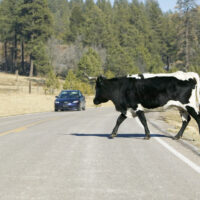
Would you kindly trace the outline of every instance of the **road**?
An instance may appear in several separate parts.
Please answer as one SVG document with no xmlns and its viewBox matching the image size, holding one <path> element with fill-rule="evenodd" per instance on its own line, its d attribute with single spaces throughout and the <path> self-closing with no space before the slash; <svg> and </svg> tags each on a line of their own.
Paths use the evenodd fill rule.
<svg viewBox="0 0 200 200">
<path fill-rule="evenodd" d="M 127 119 L 121 126 L 119 130 L 119 135 L 114 139 L 108 139 L 108 136 L 112 129 L 119 114 L 112 108 L 102 108 L 90 109 L 80 112 L 54 112 L 33 114 L 0 118 L 0 200 L 147 200 L 179 200 L 200 200 L 200 157 L 188 149 L 178 142 L 173 140 L 156 128 L 149 122 L 155 122 L 163 130 L 168 128 L 165 124 L 154 119 L 152 114 L 148 115 L 149 126 L 151 131 L 152 137 L 149 141 L 143 140 L 144 134 L 144 130 L 136 119 Z"/>
</svg>

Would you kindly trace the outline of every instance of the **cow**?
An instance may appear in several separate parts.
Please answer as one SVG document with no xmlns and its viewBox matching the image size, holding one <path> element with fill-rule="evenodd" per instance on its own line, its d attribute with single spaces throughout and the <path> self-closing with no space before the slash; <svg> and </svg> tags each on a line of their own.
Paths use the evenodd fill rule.
<svg viewBox="0 0 200 200">
<path fill-rule="evenodd" d="M 199 77 L 197 73 L 191 72 L 185 72 L 180 71 L 172 73 L 150 74 L 149 73 L 130 75 L 123 77 L 119 77 L 108 79 L 106 77 L 100 76 L 96 79 L 96 84 L 95 88 L 96 92 L 95 97 L 93 100 L 94 104 L 97 105 L 106 102 L 110 100 L 112 101 L 117 111 L 121 113 L 118 118 L 115 126 L 109 138 L 114 138 L 117 134 L 118 129 L 121 123 L 128 117 L 138 117 L 143 126 L 145 131 L 145 135 L 144 139 L 150 139 L 150 133 L 144 113 L 152 109 L 161 108 L 166 109 L 170 107 L 175 107 L 179 110 L 182 120 L 182 125 L 179 131 L 173 138 L 178 139 L 182 137 L 183 133 L 192 117 L 194 118 L 198 125 L 199 131 L 200 131 L 199 91 Z"/>
</svg>

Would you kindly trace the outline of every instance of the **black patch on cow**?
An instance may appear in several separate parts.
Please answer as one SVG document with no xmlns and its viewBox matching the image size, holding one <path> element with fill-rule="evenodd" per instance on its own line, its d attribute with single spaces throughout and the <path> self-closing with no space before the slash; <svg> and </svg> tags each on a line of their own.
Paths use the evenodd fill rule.
<svg viewBox="0 0 200 200">
<path fill-rule="evenodd" d="M 134 94 L 131 93 L 129 97 L 128 96 L 129 101 L 132 101 L 132 96 L 135 102 L 142 104 L 143 107 L 148 108 L 154 108 L 164 106 L 168 101 L 172 100 L 182 102 L 180 103 L 185 104 L 189 103 L 189 99 L 191 95 L 192 91 L 192 89 L 194 89 L 196 84 L 196 80 L 192 79 L 186 80 L 180 80 L 174 77 L 154 77 L 152 78 L 144 79 L 133 81 L 135 82 L 134 87 Z"/>
<path fill-rule="evenodd" d="M 198 125 L 199 129 L 199 134 L 200 132 L 200 118 L 197 112 L 196 114 L 196 111 L 194 110 L 195 109 L 189 106 L 186 106 L 186 108 L 188 112 L 196 121 Z"/>
<path fill-rule="evenodd" d="M 138 76 L 142 79 L 144 79 L 144 75 L 142 74 L 138 74 Z"/>
</svg>

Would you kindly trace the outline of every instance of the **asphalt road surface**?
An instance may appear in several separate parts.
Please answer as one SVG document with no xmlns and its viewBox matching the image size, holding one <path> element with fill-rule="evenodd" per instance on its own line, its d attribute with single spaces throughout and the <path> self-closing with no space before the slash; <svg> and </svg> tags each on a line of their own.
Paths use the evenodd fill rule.
<svg viewBox="0 0 200 200">
<path fill-rule="evenodd" d="M 127 119 L 121 126 L 119 130 L 119 135 L 114 139 L 107 139 L 114 126 L 117 118 L 119 114 L 112 108 L 97 108 L 79 112 L 55 112 L 33 114 L 0 118 L 0 200 L 141 200 L 200 200 L 200 157 L 178 142 L 173 140 L 158 129 L 152 126 L 150 122 L 157 124 L 163 130 L 167 129 L 166 125 L 160 121 L 155 119 L 153 114 L 148 114 L 149 125 L 152 137 L 149 141 L 143 139 L 144 135 L 144 131 L 137 119 Z"/>
</svg>

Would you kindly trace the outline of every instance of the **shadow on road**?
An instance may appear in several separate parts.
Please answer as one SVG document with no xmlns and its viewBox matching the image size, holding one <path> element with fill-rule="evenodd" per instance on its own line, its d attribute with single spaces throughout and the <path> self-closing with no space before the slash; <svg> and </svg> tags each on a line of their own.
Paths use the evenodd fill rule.
<svg viewBox="0 0 200 200">
<path fill-rule="evenodd" d="M 110 134 L 98 133 L 71 133 L 70 135 L 82 137 L 104 137 L 109 138 Z M 125 134 L 119 134 L 115 137 L 128 138 L 144 138 L 145 136 L 145 134 L 138 134 L 140 133 L 133 134 L 129 134 L 123 133 Z M 167 136 L 162 134 L 151 134 L 151 137 L 157 137 L 172 138 L 171 136 Z"/>
</svg>

